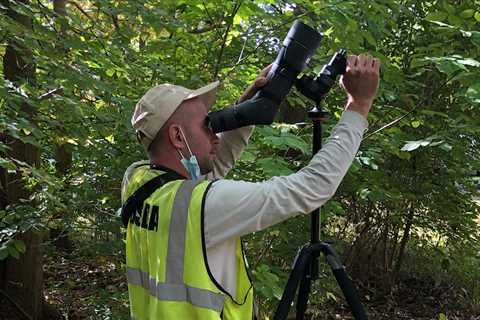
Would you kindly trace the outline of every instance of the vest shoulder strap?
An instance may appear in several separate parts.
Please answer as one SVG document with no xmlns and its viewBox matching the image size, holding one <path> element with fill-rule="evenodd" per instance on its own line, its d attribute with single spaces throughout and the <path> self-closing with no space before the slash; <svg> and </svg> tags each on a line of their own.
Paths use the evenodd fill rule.
<svg viewBox="0 0 480 320">
<path fill-rule="evenodd" d="M 138 208 L 143 205 L 143 202 L 154 192 L 160 187 L 165 184 L 171 181 L 179 179 L 178 173 L 169 171 L 169 172 L 160 175 L 148 181 L 136 190 L 125 202 L 122 206 L 121 211 L 121 217 L 124 227 L 128 227 L 128 223 L 131 217 Z"/>
</svg>

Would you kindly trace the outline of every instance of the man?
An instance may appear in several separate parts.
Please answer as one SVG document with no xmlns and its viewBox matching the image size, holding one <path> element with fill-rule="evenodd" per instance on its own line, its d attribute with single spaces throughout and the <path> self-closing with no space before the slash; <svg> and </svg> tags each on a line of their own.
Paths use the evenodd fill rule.
<svg viewBox="0 0 480 320">
<path fill-rule="evenodd" d="M 149 90 L 136 105 L 132 121 L 140 142 L 148 150 L 150 161 L 132 164 L 126 172 L 122 186 L 123 203 L 151 179 L 161 175 L 162 185 L 153 191 L 129 220 L 127 231 L 127 275 L 132 319 L 253 319 L 253 289 L 247 273 L 240 237 L 249 233 L 260 230 L 301 213 L 308 213 L 321 206 L 333 195 L 349 167 L 359 147 L 362 136 L 367 128 L 367 116 L 378 89 L 380 61 L 366 55 L 348 57 L 346 74 L 341 78 L 341 84 L 348 96 L 344 114 L 323 147 L 312 159 L 309 165 L 294 174 L 273 178 L 264 182 L 255 183 L 222 179 L 239 157 L 253 129 L 247 126 L 216 136 L 208 126 L 208 111 L 213 103 L 217 82 L 196 90 L 170 85 L 160 85 Z M 240 99 L 249 99 L 265 82 L 266 68 Z"/>
</svg>

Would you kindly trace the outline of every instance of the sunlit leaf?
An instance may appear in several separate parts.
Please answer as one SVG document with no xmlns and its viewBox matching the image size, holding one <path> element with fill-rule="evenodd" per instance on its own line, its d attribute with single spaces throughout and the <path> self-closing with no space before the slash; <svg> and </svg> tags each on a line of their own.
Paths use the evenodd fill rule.
<svg viewBox="0 0 480 320">
<path fill-rule="evenodd" d="M 463 11 L 460 14 L 461 17 L 464 18 L 468 18 L 472 17 L 475 13 L 475 10 L 473 9 L 467 9 Z"/>
<path fill-rule="evenodd" d="M 447 152 L 450 152 L 452 150 L 452 146 L 450 144 L 446 143 L 443 144 L 442 145 L 441 143 L 440 148 L 443 150 Z"/>
<path fill-rule="evenodd" d="M 427 20 L 436 21 L 444 21 L 447 17 L 447 13 L 446 13 L 442 11 L 436 11 L 434 12 L 430 12 L 426 17 Z"/>
<path fill-rule="evenodd" d="M 475 12 L 474 17 L 476 21 L 480 22 L 480 11 L 476 11 L 478 12 Z"/>
<path fill-rule="evenodd" d="M 2 167 L 8 170 L 16 170 L 17 168 L 17 166 L 10 160 L 2 158 L 0 158 L 0 167 Z"/>
<path fill-rule="evenodd" d="M 415 150 L 419 148 L 419 147 L 423 147 L 427 146 L 432 142 L 425 140 L 420 140 L 416 141 L 410 141 L 405 144 L 401 149 L 401 151 L 405 151 L 410 152 Z"/>
<path fill-rule="evenodd" d="M 470 99 L 472 102 L 480 104 L 480 83 L 476 83 L 469 87 L 466 93 L 466 97 Z"/>
</svg>

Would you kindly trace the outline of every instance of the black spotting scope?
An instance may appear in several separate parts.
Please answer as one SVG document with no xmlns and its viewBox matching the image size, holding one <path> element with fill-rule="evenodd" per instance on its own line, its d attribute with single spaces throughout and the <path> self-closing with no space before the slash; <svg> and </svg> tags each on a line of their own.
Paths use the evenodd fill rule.
<svg viewBox="0 0 480 320">
<path fill-rule="evenodd" d="M 255 96 L 250 99 L 239 104 L 219 111 L 209 113 L 210 125 L 215 133 L 232 130 L 241 127 L 249 125 L 266 124 L 271 124 L 278 109 L 280 104 L 284 99 L 297 80 L 298 75 L 304 70 L 320 43 L 322 35 L 312 28 L 302 22 L 297 20 L 290 29 L 283 42 L 283 45 L 276 58 L 267 76 L 267 84 L 259 90 Z"/>
</svg>

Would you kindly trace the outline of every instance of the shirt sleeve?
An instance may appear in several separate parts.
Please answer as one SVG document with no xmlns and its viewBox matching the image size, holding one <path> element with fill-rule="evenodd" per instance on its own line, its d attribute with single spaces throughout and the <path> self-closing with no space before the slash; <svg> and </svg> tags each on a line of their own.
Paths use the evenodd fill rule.
<svg viewBox="0 0 480 320">
<path fill-rule="evenodd" d="M 368 126 L 366 119 L 357 112 L 346 110 L 342 116 L 321 150 L 313 157 L 309 164 L 296 173 L 286 176 L 274 177 L 267 181 L 255 183 L 242 181 L 220 180 L 213 182 L 206 196 L 205 205 L 205 234 L 207 247 L 213 247 L 222 242 L 232 238 L 242 236 L 268 227 L 295 215 L 308 213 L 321 206 L 332 197 L 349 168 L 360 145 L 362 137 Z"/>
<path fill-rule="evenodd" d="M 247 126 L 219 134 L 220 142 L 217 151 L 217 156 L 213 164 L 213 171 L 205 177 L 209 180 L 214 180 L 223 178 L 230 171 L 234 164 L 240 157 L 244 149 L 247 144 L 253 130 L 254 126 Z"/>
</svg>

